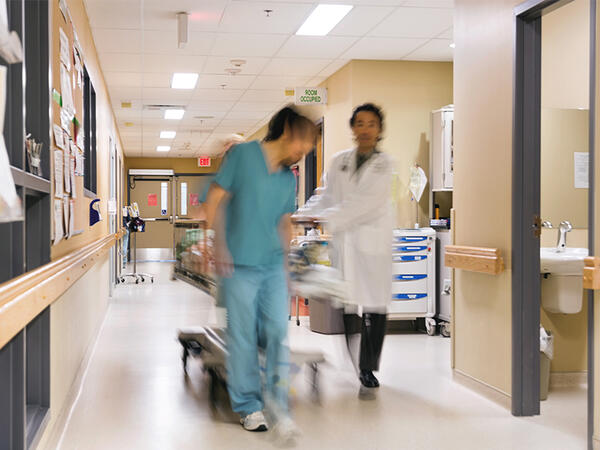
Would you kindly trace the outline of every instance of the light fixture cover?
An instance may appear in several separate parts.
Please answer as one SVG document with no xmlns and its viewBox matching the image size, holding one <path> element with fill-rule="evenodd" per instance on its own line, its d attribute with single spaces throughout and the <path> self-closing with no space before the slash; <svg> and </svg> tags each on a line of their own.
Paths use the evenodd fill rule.
<svg viewBox="0 0 600 450">
<path fill-rule="evenodd" d="M 353 6 L 351 5 L 325 4 L 321 4 L 316 7 L 297 32 L 296 35 L 313 36 L 325 36 L 352 10 Z"/>
<path fill-rule="evenodd" d="M 174 131 L 161 131 L 160 134 L 160 138 L 163 139 L 171 139 L 175 138 L 176 134 L 176 132 Z"/>
<path fill-rule="evenodd" d="M 164 119 L 171 120 L 181 120 L 185 114 L 185 110 L 183 109 L 166 109 L 164 115 Z"/>
<path fill-rule="evenodd" d="M 170 146 L 157 146 L 156 149 L 157 152 L 169 152 L 171 148 Z"/>
<path fill-rule="evenodd" d="M 171 82 L 171 87 L 174 89 L 194 89 L 197 83 L 199 75 L 196 73 L 174 73 Z"/>
</svg>

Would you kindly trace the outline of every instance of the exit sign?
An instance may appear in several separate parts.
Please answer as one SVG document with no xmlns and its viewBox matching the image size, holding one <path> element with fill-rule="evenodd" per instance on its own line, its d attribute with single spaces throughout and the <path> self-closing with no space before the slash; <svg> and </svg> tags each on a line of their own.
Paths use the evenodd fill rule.
<svg viewBox="0 0 600 450">
<path fill-rule="evenodd" d="M 211 167 L 211 158 L 209 157 L 199 157 L 198 160 L 198 167 Z"/>
</svg>

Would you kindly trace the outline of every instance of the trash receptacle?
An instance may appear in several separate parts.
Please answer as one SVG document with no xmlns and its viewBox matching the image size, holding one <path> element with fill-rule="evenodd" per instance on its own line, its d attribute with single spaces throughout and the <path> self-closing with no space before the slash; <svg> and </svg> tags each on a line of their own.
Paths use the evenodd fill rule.
<svg viewBox="0 0 600 450">
<path fill-rule="evenodd" d="M 553 336 L 551 332 L 546 330 L 542 327 L 540 327 L 540 400 L 546 400 L 548 396 L 550 376 L 550 367 L 553 356 Z"/>
<path fill-rule="evenodd" d="M 333 307 L 330 302 L 310 299 L 309 302 L 310 327 L 311 331 L 323 334 L 344 334 L 343 309 Z"/>
</svg>

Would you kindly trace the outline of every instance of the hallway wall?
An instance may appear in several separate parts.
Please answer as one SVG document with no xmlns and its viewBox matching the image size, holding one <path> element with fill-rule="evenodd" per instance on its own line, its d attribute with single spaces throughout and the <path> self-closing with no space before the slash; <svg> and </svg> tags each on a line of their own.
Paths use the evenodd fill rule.
<svg viewBox="0 0 600 450">
<path fill-rule="evenodd" d="M 50 374 L 51 385 L 50 392 L 51 404 L 49 421 L 37 448 L 52 450 L 56 447 L 71 405 L 76 398 L 77 392 L 87 361 L 92 351 L 94 342 L 103 322 L 109 302 L 109 269 L 108 254 L 96 264 L 51 306 L 51 322 L 50 326 L 51 340 L 50 359 L 51 363 Z"/>
</svg>

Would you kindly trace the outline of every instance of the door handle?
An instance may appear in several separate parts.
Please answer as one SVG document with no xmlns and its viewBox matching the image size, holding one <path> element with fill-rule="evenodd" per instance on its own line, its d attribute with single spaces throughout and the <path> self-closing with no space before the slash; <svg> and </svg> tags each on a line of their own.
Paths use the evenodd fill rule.
<svg viewBox="0 0 600 450">
<path fill-rule="evenodd" d="M 532 228 L 534 236 L 538 239 L 541 237 L 542 231 L 542 221 L 541 216 L 537 215 L 534 218 L 534 223 L 532 224 Z"/>
</svg>

